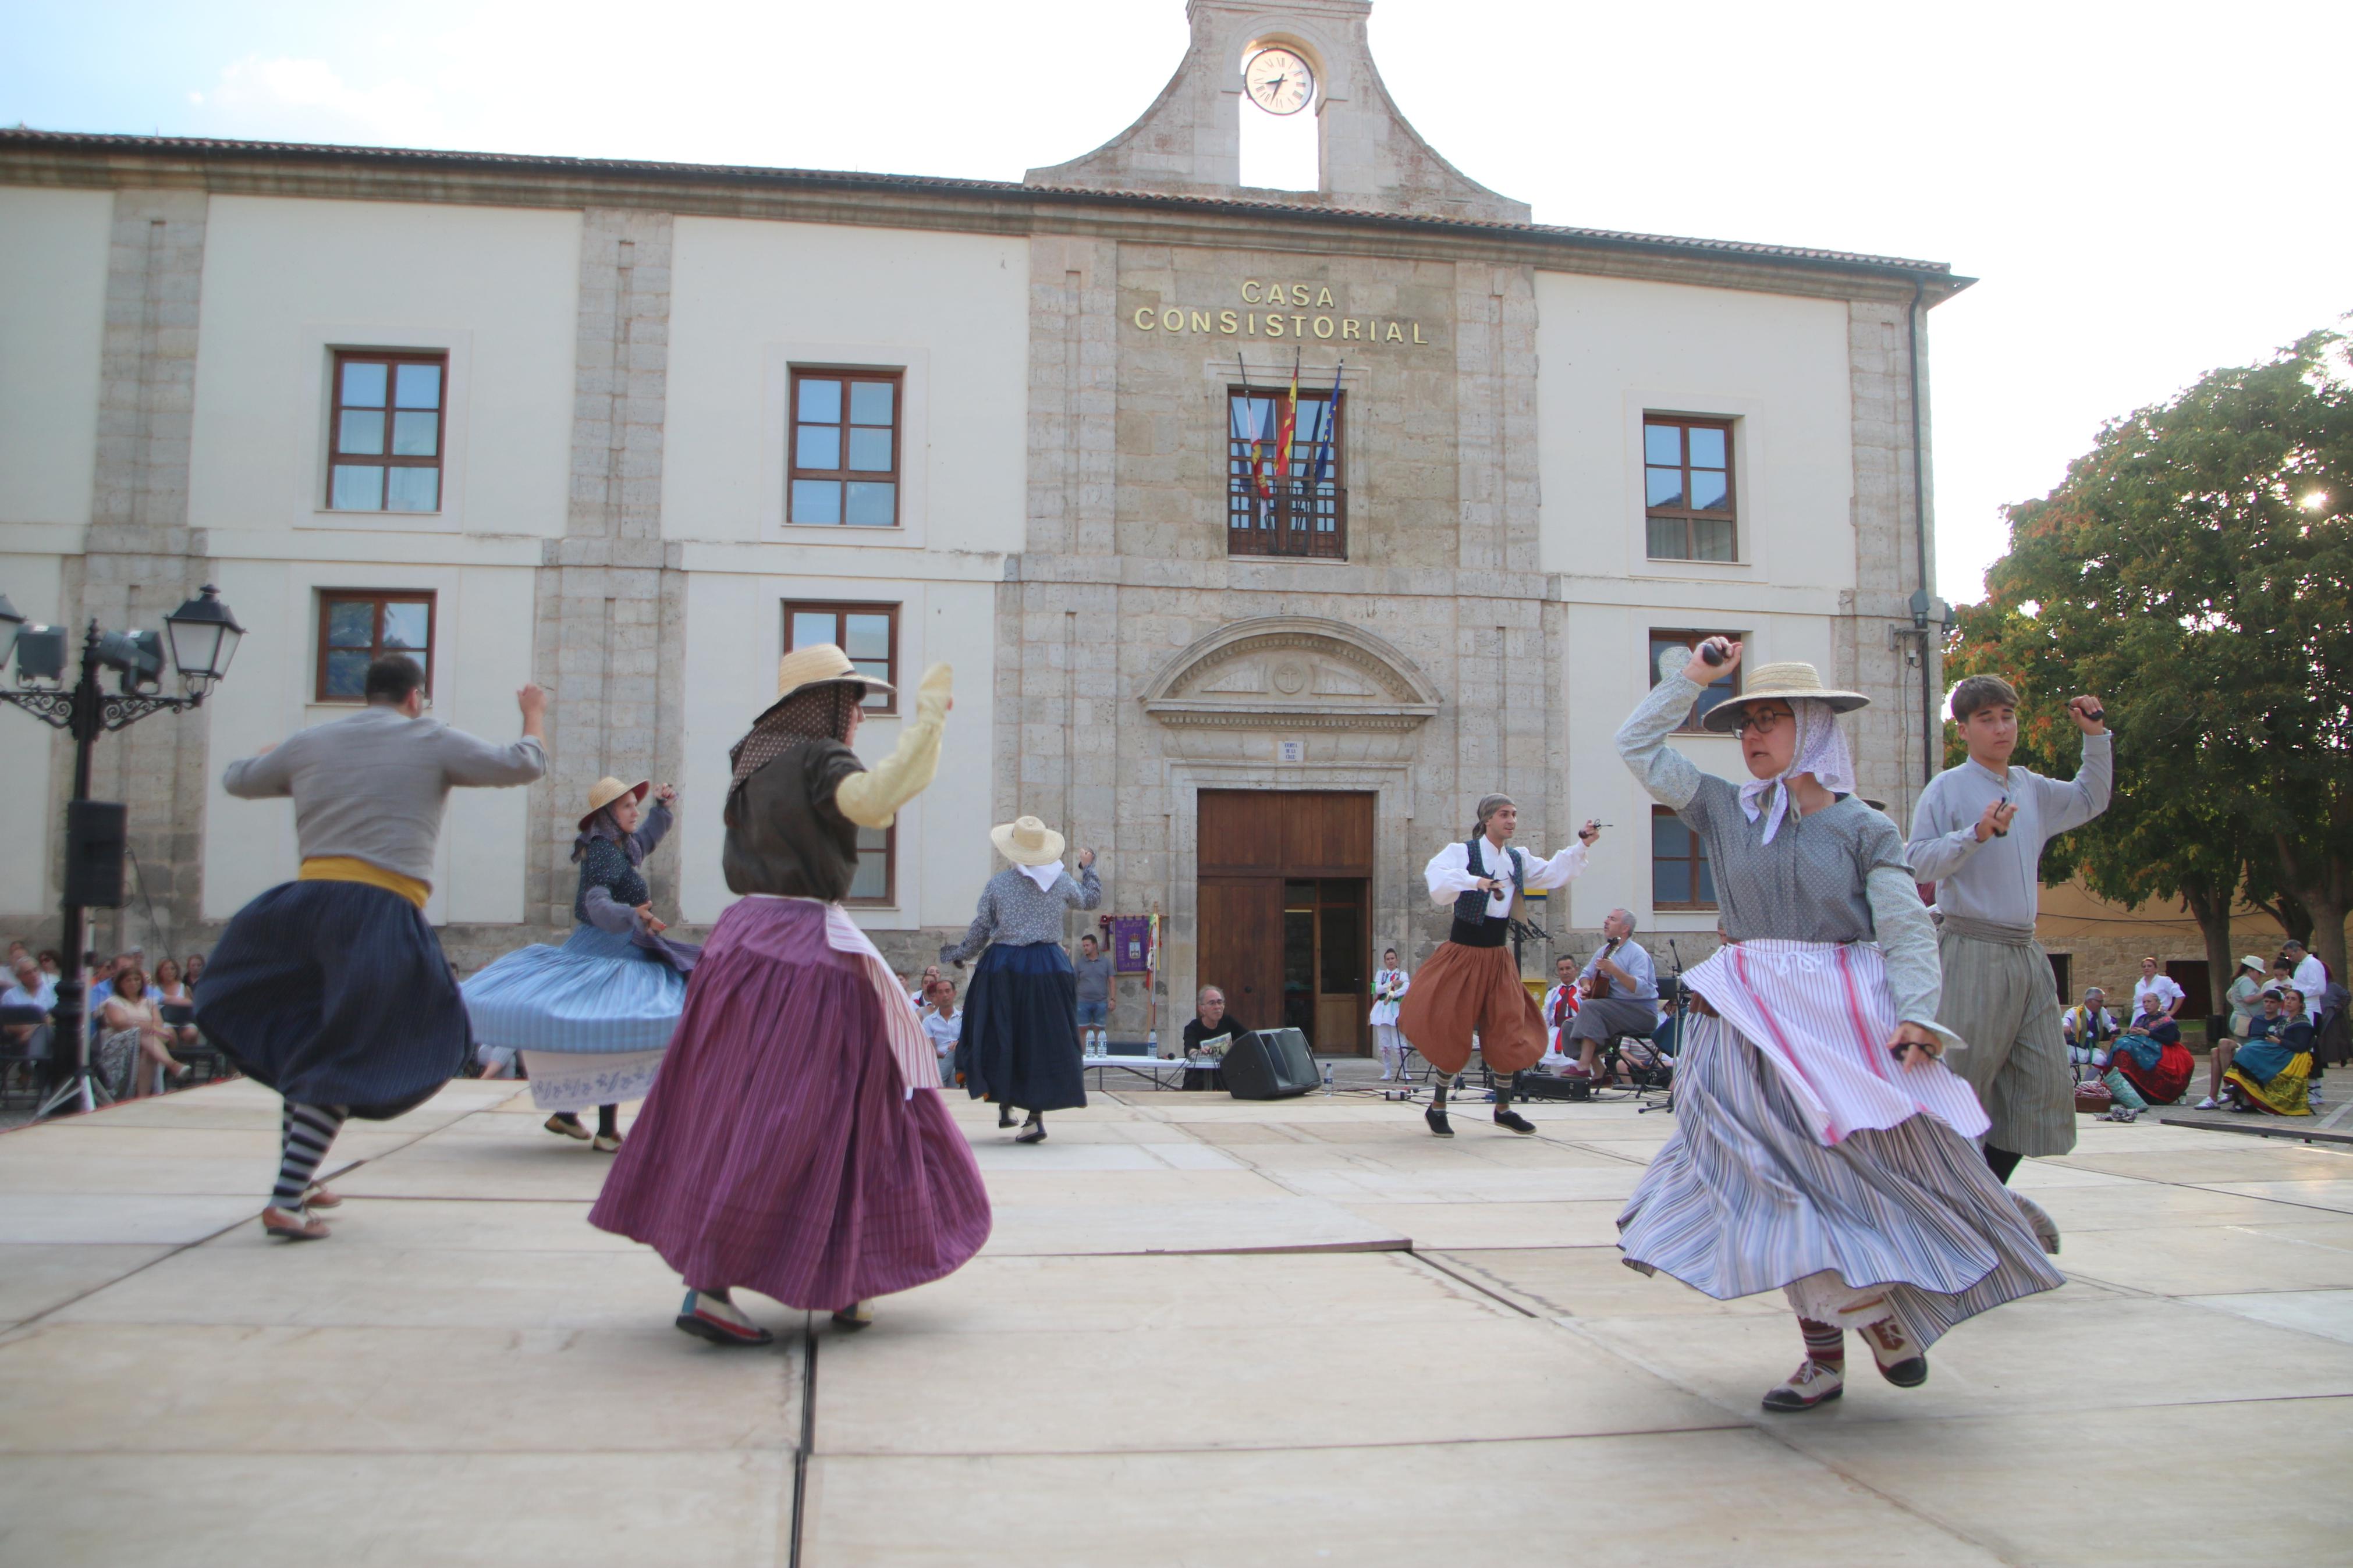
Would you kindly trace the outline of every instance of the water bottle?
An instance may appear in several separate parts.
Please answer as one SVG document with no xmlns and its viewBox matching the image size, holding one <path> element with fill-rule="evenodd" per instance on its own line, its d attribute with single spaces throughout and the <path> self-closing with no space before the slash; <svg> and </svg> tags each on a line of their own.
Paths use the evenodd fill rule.
<svg viewBox="0 0 2353 1568">
<path fill-rule="evenodd" d="M 1146 1056 L 1156 1058 L 1158 1056 L 1156 1028 L 1148 1030 L 1147 1037 L 1147 1046 Z"/>
<path fill-rule="evenodd" d="M 1334 1068 L 1332 1064 L 1325 1063 L 1323 1072 L 1323 1092 L 1328 1096 L 1334 1092 Z"/>
</svg>

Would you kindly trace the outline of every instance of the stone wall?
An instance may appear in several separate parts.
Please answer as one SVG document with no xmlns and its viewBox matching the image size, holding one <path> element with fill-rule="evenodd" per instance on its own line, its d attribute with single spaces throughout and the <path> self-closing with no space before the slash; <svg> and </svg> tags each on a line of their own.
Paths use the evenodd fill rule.
<svg viewBox="0 0 2353 1568">
<path fill-rule="evenodd" d="M 188 491 L 207 201 L 200 191 L 126 189 L 116 192 L 109 257 L 93 511 L 83 556 L 67 563 L 65 581 L 72 644 L 68 679 L 78 674 L 81 630 L 93 616 L 103 629 L 163 629 L 163 617 L 196 592 L 207 574 L 203 534 L 188 527 Z M 129 903 L 121 910 L 92 910 L 92 946 L 104 952 L 142 944 L 151 963 L 201 944 L 201 846 L 208 714 L 200 710 L 154 715 L 98 742 L 93 761 L 91 795 L 128 804 L 133 869 L 125 875 Z M 70 798 L 72 750 L 69 741 L 55 747 L 54 800 Z M 53 816 L 53 853 L 62 857 L 62 811 Z M 178 692 L 167 649 L 163 691 Z"/>
</svg>

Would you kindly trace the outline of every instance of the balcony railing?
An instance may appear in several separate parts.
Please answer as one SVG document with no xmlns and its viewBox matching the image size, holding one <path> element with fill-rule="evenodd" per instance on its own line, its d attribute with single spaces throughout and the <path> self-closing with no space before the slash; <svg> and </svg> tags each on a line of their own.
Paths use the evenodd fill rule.
<svg viewBox="0 0 2353 1568">
<path fill-rule="evenodd" d="M 1229 479 L 1229 553 L 1234 555 L 1291 556 L 1335 560 L 1346 560 L 1346 491 L 1327 481 L 1320 485 L 1303 479 L 1271 483 L 1271 494 L 1261 493 L 1246 474 Z"/>
</svg>

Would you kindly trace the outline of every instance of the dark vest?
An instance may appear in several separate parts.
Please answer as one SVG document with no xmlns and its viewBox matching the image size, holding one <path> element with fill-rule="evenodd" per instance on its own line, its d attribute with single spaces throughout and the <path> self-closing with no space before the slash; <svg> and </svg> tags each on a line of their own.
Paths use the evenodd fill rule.
<svg viewBox="0 0 2353 1568">
<path fill-rule="evenodd" d="M 1462 893 L 1456 901 L 1449 941 L 1470 947 L 1502 947 L 1508 932 L 1508 919 L 1489 918 L 1485 908 L 1491 895 L 1475 889 Z M 1507 845 L 1504 851 L 1516 898 L 1525 896 L 1525 870 L 1523 858 Z M 1466 842 L 1469 873 L 1474 877 L 1488 876 L 1482 856 L 1483 835 L 1475 835 Z"/>
<path fill-rule="evenodd" d="M 591 841 L 584 852 L 574 910 L 576 923 L 589 924 L 585 897 L 591 887 L 606 887 L 614 902 L 628 910 L 649 902 L 649 889 L 641 873 L 630 864 L 625 850 L 609 839 L 600 838 Z"/>
</svg>

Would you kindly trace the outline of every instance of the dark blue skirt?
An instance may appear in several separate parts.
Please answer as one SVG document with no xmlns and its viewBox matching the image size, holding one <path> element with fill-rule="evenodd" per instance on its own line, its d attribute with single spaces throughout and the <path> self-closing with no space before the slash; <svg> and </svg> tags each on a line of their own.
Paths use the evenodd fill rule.
<svg viewBox="0 0 2353 1568">
<path fill-rule="evenodd" d="M 966 996 L 955 1060 L 971 1096 L 1039 1112 L 1085 1106 L 1081 1049 L 1075 1016 L 1075 977 L 1068 957 L 1057 943 L 991 945 L 979 959 Z"/>
<path fill-rule="evenodd" d="M 383 1121 L 423 1103 L 459 1072 L 469 1047 L 466 1009 L 438 939 L 420 910 L 396 893 L 363 883 L 315 880 L 286 883 L 263 892 L 237 914 L 214 950 L 195 994 L 196 1024 L 247 1075 L 298 1103 L 347 1106 L 353 1117 Z"/>
</svg>

